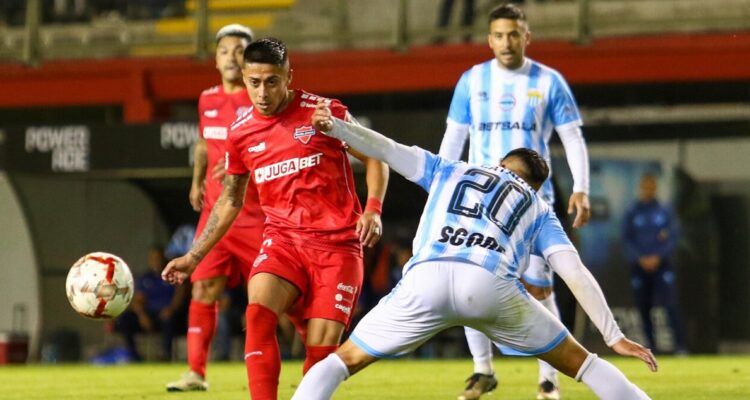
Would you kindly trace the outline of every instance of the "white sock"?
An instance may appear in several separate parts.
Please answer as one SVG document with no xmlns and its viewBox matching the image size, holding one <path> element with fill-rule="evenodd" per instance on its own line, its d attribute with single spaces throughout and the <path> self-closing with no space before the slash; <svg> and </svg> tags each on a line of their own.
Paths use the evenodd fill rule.
<svg viewBox="0 0 750 400">
<path fill-rule="evenodd" d="M 548 363 L 540 359 L 538 360 L 539 368 L 539 374 L 538 381 L 541 383 L 547 380 L 553 383 L 557 388 L 559 385 L 557 371 Z M 539 302 L 559 320 L 560 316 L 559 310 L 557 306 L 554 293 L 552 293 L 547 297 Z"/>
<path fill-rule="evenodd" d="M 343 360 L 333 353 L 329 356 L 315 364 L 304 376 L 293 396 L 291 400 L 329 400 L 339 385 L 350 376 L 348 369 Z"/>
<path fill-rule="evenodd" d="M 629 381 L 621 371 L 607 361 L 598 358 L 596 354 L 591 353 L 584 362 L 576 375 L 575 380 L 584 382 L 600 399 L 609 400 L 650 400 L 650 398 L 639 388 Z"/>
<path fill-rule="evenodd" d="M 474 373 L 480 373 L 490 375 L 494 373 L 492 362 L 492 341 L 483 333 L 470 327 L 465 327 L 465 333 L 468 345 L 474 361 Z"/>
</svg>

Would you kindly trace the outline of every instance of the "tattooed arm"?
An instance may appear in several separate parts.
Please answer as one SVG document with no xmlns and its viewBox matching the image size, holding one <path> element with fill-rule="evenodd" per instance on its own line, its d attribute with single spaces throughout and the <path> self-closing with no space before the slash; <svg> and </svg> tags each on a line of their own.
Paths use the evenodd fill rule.
<svg viewBox="0 0 750 400">
<path fill-rule="evenodd" d="M 229 228 L 241 210 L 243 205 L 249 174 L 239 175 L 227 174 L 224 180 L 222 193 L 213 208 L 201 235 L 196 239 L 188 253 L 169 262 L 162 273 L 162 279 L 173 284 L 181 284 L 193 271 L 197 265 L 223 236 Z"/>
</svg>

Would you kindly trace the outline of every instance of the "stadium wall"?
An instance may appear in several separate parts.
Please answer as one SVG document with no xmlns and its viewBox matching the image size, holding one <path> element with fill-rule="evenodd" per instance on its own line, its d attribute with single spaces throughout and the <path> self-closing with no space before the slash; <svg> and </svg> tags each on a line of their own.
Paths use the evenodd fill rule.
<svg viewBox="0 0 750 400">
<path fill-rule="evenodd" d="M 29 225 L 25 217 L 23 207 L 17 196 L 9 178 L 4 172 L 0 172 L 0 217 L 3 227 L 0 231 L 0 269 L 3 273 L 3 277 L 0 281 L 0 332 L 15 332 L 29 334 L 31 349 L 35 348 L 38 342 L 41 323 L 40 295 L 38 273 L 38 264 Z"/>
<path fill-rule="evenodd" d="M 134 276 L 146 270 L 146 255 L 148 247 L 154 243 L 164 244 L 168 236 L 168 230 L 152 200 L 136 186 L 128 181 L 88 180 L 73 177 L 14 174 L 13 179 L 20 201 L 24 206 L 39 266 L 38 284 L 41 291 L 41 316 L 43 321 L 41 355 L 45 361 L 74 361 L 83 356 L 89 356 L 106 342 L 112 343 L 113 336 L 108 337 L 102 322 L 83 319 L 71 309 L 67 301 L 65 291 L 65 280 L 70 266 L 84 254 L 94 251 L 105 251 L 120 255 L 130 266 Z M 70 347 L 77 347 L 77 351 L 71 351 Z"/>
<path fill-rule="evenodd" d="M 691 176 L 700 181 L 711 181 L 715 182 L 739 180 L 750 180 L 750 161 L 747 157 L 750 152 L 750 138 L 715 138 L 709 139 L 675 140 L 639 142 L 603 143 L 589 143 L 589 152 L 592 157 L 603 158 L 646 160 L 658 160 L 664 165 L 682 165 Z"/>
<path fill-rule="evenodd" d="M 13 64 L 0 64 L 0 107 L 10 108 L 80 106 L 109 104 L 122 106 L 124 121 L 131 123 L 147 123 L 158 119 L 158 104 L 176 101 L 194 101 L 202 90 L 217 83 L 214 60 L 200 61 L 187 57 L 160 57 L 151 59 L 135 58 L 46 62 L 35 68 Z M 709 34 L 650 36 L 598 39 L 586 45 L 553 40 L 534 41 L 528 54 L 531 58 L 555 67 L 573 85 L 625 84 L 671 82 L 737 81 L 750 79 L 750 72 L 745 61 L 750 53 L 750 32 Z M 291 58 L 294 65 L 294 86 L 325 95 L 344 95 L 425 91 L 430 90 L 451 90 L 462 72 L 480 60 L 487 60 L 491 55 L 484 43 L 462 45 L 413 47 L 407 53 L 388 49 L 367 49 L 313 52 L 292 52 Z"/>
<path fill-rule="evenodd" d="M 679 301 L 691 352 L 737 352 L 750 350 L 750 321 L 745 317 L 750 306 L 750 293 L 746 289 L 750 279 L 749 249 L 750 245 L 750 166 L 746 155 L 750 153 L 750 139 L 745 137 L 621 143 L 590 143 L 589 148 L 592 159 L 656 161 L 661 164 L 661 171 L 674 171 L 673 178 L 662 182 L 663 186 L 673 185 L 673 196 L 659 196 L 665 201 L 672 204 L 681 217 L 681 238 L 677 253 L 676 276 L 678 284 Z M 612 282 L 605 281 L 602 286 L 611 288 Z M 562 156 L 562 148 L 557 148 L 556 154 Z M 616 305 L 630 307 L 627 302 Z"/>
</svg>

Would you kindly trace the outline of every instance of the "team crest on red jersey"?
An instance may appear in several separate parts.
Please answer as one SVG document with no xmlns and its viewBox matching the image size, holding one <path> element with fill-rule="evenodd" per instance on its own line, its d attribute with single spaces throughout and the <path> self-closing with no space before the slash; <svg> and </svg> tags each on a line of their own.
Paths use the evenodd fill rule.
<svg viewBox="0 0 750 400">
<path fill-rule="evenodd" d="M 302 127 L 295 128 L 294 137 L 297 141 L 298 140 L 304 144 L 308 144 L 312 136 L 316 133 L 315 129 L 311 126 L 300 126 Z"/>
</svg>

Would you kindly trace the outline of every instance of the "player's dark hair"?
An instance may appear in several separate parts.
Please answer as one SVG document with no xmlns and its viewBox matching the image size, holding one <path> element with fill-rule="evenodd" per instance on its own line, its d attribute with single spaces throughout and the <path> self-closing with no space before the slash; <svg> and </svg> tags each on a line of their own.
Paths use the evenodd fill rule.
<svg viewBox="0 0 750 400">
<path fill-rule="evenodd" d="M 288 59 L 287 49 L 283 42 L 278 39 L 271 37 L 265 37 L 257 40 L 249 44 L 244 51 L 243 58 L 245 63 L 253 63 L 270 64 L 278 66 L 283 66 L 287 63 Z"/>
<path fill-rule="evenodd" d="M 526 16 L 522 9 L 514 4 L 502 4 L 493 9 L 489 14 L 488 23 L 489 24 L 498 19 L 508 19 L 522 21 L 526 22 Z"/>
<path fill-rule="evenodd" d="M 541 186 L 548 177 L 549 175 L 549 167 L 546 161 L 540 154 L 533 150 L 526 148 L 518 148 L 507 153 L 503 160 L 513 157 L 517 158 L 523 162 L 525 169 L 526 170 L 518 174 L 531 185 L 535 187 Z"/>
</svg>

